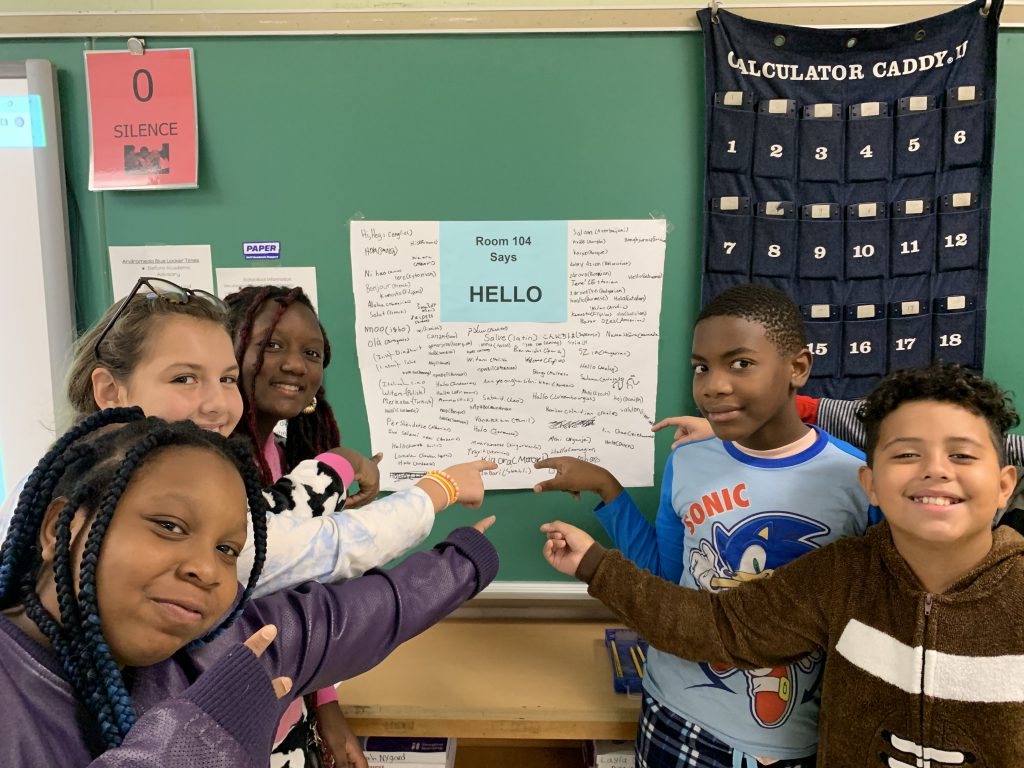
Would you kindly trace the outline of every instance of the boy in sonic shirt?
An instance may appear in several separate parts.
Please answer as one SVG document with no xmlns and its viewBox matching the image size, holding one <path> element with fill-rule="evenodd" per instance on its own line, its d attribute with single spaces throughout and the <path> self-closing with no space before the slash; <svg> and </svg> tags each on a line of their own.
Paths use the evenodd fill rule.
<svg viewBox="0 0 1024 768">
<path fill-rule="evenodd" d="M 867 432 L 868 466 L 861 469 L 861 481 L 872 502 L 879 505 L 887 518 L 862 537 L 845 539 L 801 558 L 771 575 L 718 595 L 683 589 L 636 569 L 615 552 L 606 552 L 585 533 L 559 522 L 541 526 L 549 535 L 544 554 L 551 564 L 590 583 L 589 591 L 660 648 L 689 658 L 751 666 L 781 664 L 815 650 L 826 652 L 818 765 L 830 768 L 867 765 L 996 768 L 1024 765 L 1024 537 L 1003 525 L 993 531 L 993 519 L 1015 488 L 1016 470 L 1005 463 L 1004 436 L 1019 420 L 1009 398 L 996 384 L 958 366 L 938 363 L 929 368 L 895 371 L 870 395 L 859 413 Z"/>
<path fill-rule="evenodd" d="M 716 593 L 759 578 L 790 561 L 845 536 L 862 536 L 870 524 L 869 501 L 856 481 L 863 453 L 802 422 L 795 404 L 796 393 L 810 375 L 811 361 L 800 311 L 786 294 L 762 285 L 738 285 L 717 295 L 698 316 L 692 347 L 694 402 L 714 427 L 716 438 L 684 444 L 673 451 L 666 467 L 657 519 L 653 527 L 610 473 L 590 463 L 564 457 L 537 462 L 536 467 L 556 469 L 555 477 L 538 485 L 535 490 L 596 491 L 603 500 L 595 512 L 615 543 L 633 563 L 672 583 Z M 637 742 L 638 768 L 670 767 L 727 768 L 759 762 L 781 768 L 811 768 L 818 741 L 818 714 L 822 668 L 820 653 L 744 671 L 729 664 L 694 663 L 654 649 L 649 653 Z"/>
</svg>

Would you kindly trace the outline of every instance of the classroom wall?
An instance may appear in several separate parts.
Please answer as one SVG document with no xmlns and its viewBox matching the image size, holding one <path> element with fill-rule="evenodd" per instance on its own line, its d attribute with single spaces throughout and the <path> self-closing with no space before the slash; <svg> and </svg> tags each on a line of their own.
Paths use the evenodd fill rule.
<svg viewBox="0 0 1024 768">
<path fill-rule="evenodd" d="M 662 316 L 657 416 L 661 417 L 690 411 L 688 349 L 698 303 L 702 207 L 703 69 L 701 37 L 694 33 L 659 34 L 161 39 L 150 47 L 194 46 L 197 72 L 201 148 L 199 190 L 140 192 L 87 192 L 88 154 L 83 49 L 122 47 L 118 39 L 0 40 L 0 59 L 49 58 L 59 66 L 80 325 L 92 323 L 112 300 L 106 246 L 169 243 L 211 243 L 215 266 L 243 266 L 239 244 L 246 240 L 280 240 L 292 263 L 318 265 L 321 313 L 336 354 L 325 380 L 348 445 L 371 451 L 351 335 L 353 316 L 347 228 L 350 219 L 542 219 L 666 217 L 669 223 Z M 1024 359 L 1017 353 L 1018 297 L 1024 266 L 1017 253 L 1024 154 L 1016 146 L 1017 127 L 1024 122 L 1024 87 L 1015 73 L 1024 69 L 1024 33 L 1001 32 L 986 372 L 1024 396 Z M 566 495 L 533 496 L 528 490 L 492 493 L 486 510 L 500 515 L 492 534 L 503 552 L 501 579 L 540 581 L 558 578 L 539 558 L 539 523 L 558 516 L 598 532 L 589 501 L 574 503 Z M 444 511 L 431 542 L 454 526 L 476 520 L 476 512 Z M 658 483 L 672 437 L 662 433 L 655 443 Z M 658 487 L 636 490 L 639 504 L 652 513 L 657 508 Z"/>
</svg>

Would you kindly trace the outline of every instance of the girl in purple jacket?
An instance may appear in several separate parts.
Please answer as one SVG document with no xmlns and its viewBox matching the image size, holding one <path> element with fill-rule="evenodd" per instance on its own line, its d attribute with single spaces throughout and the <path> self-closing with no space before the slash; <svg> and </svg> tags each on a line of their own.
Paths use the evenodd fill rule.
<svg viewBox="0 0 1024 768">
<path fill-rule="evenodd" d="M 370 669 L 399 644 L 432 625 L 491 582 L 497 571 L 497 553 L 482 534 L 492 519 L 458 530 L 432 551 L 414 554 L 396 568 L 335 585 L 312 583 L 250 601 L 266 549 L 266 510 L 247 448 L 189 423 L 145 419 L 138 409 L 113 409 L 93 415 L 57 441 L 27 481 L 0 556 L 0 694 L 6 706 L 0 726 L 0 764 L 7 766 L 150 766 L 157 768 L 266 766 L 274 724 L 294 697 Z M 247 516 L 251 516 L 257 556 L 246 586 L 239 595 L 235 561 L 245 541 Z"/>
</svg>

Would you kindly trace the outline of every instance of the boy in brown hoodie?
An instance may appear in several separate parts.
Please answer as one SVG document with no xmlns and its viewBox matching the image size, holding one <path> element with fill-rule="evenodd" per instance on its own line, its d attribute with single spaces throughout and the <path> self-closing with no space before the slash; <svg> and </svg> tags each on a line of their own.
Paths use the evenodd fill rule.
<svg viewBox="0 0 1024 768">
<path fill-rule="evenodd" d="M 1024 538 L 1005 527 L 991 530 L 996 511 L 1005 505 L 1017 479 L 1003 452 L 1005 432 L 1020 421 L 1008 397 L 996 384 L 958 366 L 938 363 L 926 369 L 902 370 L 889 375 L 868 398 L 859 414 L 867 431 L 867 466 L 861 469 L 861 485 L 887 518 L 862 537 L 845 539 L 805 555 L 761 579 L 721 593 L 691 591 L 640 570 L 615 551 L 606 551 L 581 530 L 560 522 L 546 524 L 545 558 L 557 569 L 589 582 L 589 591 L 661 650 L 692 660 L 754 668 L 787 663 L 819 649 L 827 652 L 820 721 L 819 766 L 998 767 L 1024 766 Z"/>
</svg>

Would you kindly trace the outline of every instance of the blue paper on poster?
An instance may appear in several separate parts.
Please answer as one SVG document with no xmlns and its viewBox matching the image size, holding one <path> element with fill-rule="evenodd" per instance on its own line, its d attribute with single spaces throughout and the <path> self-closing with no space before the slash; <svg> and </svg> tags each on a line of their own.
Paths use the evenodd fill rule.
<svg viewBox="0 0 1024 768">
<path fill-rule="evenodd" d="M 568 317 L 568 223 L 564 221 L 489 222 L 441 221 L 440 229 L 440 320 L 446 322 L 566 322 Z"/>
</svg>

